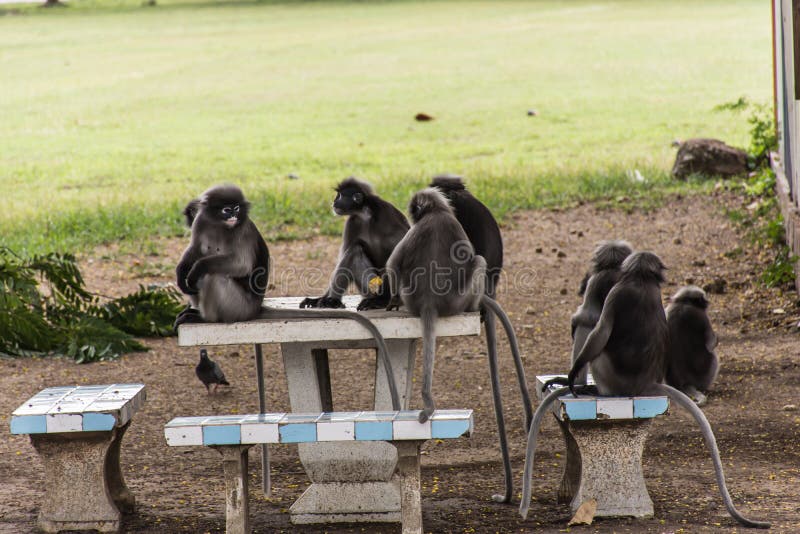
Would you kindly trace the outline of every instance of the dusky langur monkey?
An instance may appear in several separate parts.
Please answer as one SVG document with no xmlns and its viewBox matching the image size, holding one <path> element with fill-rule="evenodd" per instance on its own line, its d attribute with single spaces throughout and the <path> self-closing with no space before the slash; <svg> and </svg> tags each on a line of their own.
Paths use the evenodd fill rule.
<svg viewBox="0 0 800 534">
<path fill-rule="evenodd" d="M 621 240 L 610 240 L 600 242 L 593 252 L 590 269 L 587 273 L 582 286 L 583 301 L 571 318 L 571 336 L 573 341 L 572 350 L 571 365 L 576 361 L 587 338 L 599 319 L 607 296 L 620 277 L 622 263 L 633 251 L 629 243 Z M 587 382 L 588 368 L 584 367 L 577 375 L 575 383 L 584 386 Z M 548 381 L 545 385 L 545 389 L 555 383 L 566 385 L 566 381 L 559 378 Z"/>
<path fill-rule="evenodd" d="M 341 298 L 353 282 L 364 297 L 358 306 L 359 310 L 384 308 L 389 300 L 388 290 L 382 282 L 375 288 L 370 287 L 370 281 L 381 281 L 387 261 L 392 251 L 408 230 L 409 224 L 402 212 L 374 193 L 370 185 L 351 176 L 338 184 L 332 210 L 336 215 L 347 216 L 337 265 L 325 294 L 318 298 L 305 298 L 300 304 L 300 308 L 344 308 Z"/>
<path fill-rule="evenodd" d="M 426 422 L 435 409 L 432 387 L 436 344 L 435 326 L 437 318 L 485 308 L 487 317 L 490 313 L 498 316 L 506 331 L 514 358 L 520 359 L 518 345 L 511 323 L 503 310 L 486 292 L 486 263 L 483 257 L 476 254 L 462 226 L 455 217 L 448 201 L 438 189 L 430 188 L 417 193 L 412 197 L 409 208 L 413 224 L 409 231 L 397 246 L 388 261 L 386 277 L 390 287 L 392 299 L 387 309 L 394 309 L 402 302 L 409 312 L 420 317 L 423 333 L 423 364 L 422 395 L 424 407 L 419 416 L 419 422 Z M 507 495 L 493 497 L 501 501 L 511 497 L 508 489 Z"/>
<path fill-rule="evenodd" d="M 718 371 L 718 359 L 714 350 L 717 344 L 717 339 L 707 314 L 708 301 L 704 290 L 696 286 L 687 286 L 678 290 L 671 298 L 666 310 L 666 314 L 669 331 L 669 342 L 667 356 L 666 384 L 682 391 L 700 406 L 704 405 L 707 399 L 704 393 L 716 378 Z"/>
<path fill-rule="evenodd" d="M 542 418 L 557 398 L 571 392 L 575 394 L 576 389 L 605 396 L 665 395 L 688 411 L 697 422 L 712 457 L 719 489 L 728 512 L 743 525 L 752 528 L 769 528 L 769 523 L 748 520 L 734 506 L 726 485 L 719 453 L 713 432 L 703 413 L 692 400 L 678 390 L 663 384 L 669 335 L 666 317 L 661 301 L 660 286 L 664 281 L 663 272 L 665 268 L 659 257 L 649 252 L 636 252 L 623 261 L 621 277 L 608 295 L 598 323 L 589 335 L 579 356 L 568 375 L 568 388 L 562 388 L 547 395 L 537 408 L 528 438 L 523 479 L 523 494 L 520 510 L 523 519 L 527 517 L 531 496 L 532 470 L 537 437 Z M 579 371 L 588 363 L 597 386 L 576 386 L 575 381 Z"/>
<path fill-rule="evenodd" d="M 491 298 L 495 298 L 497 287 L 503 264 L 503 243 L 499 226 L 490 210 L 467 189 L 461 176 L 446 174 L 434 177 L 429 187 L 434 187 L 440 190 L 449 201 L 456 218 L 461 225 L 474 248 L 475 254 L 483 257 L 486 262 L 487 283 L 486 292 Z"/>
<path fill-rule="evenodd" d="M 433 178 L 430 187 L 434 187 L 441 191 L 449 201 L 455 216 L 473 246 L 475 254 L 483 257 L 486 262 L 486 294 L 494 300 L 503 262 L 503 244 L 500 228 L 490 210 L 467 189 L 461 177 L 454 175 L 440 175 Z M 488 360 L 492 387 L 494 405 L 503 463 L 505 480 L 505 495 L 493 495 L 494 501 L 506 503 L 511 501 L 513 488 L 499 377 L 495 318 L 493 313 L 484 314 Z M 526 433 L 532 418 L 532 407 L 522 361 L 515 357 L 514 363 L 525 413 Z"/>
<path fill-rule="evenodd" d="M 191 201 L 184 211 L 187 221 L 191 223 L 191 241 L 178 264 L 176 271 L 178 288 L 189 296 L 191 304 L 177 316 L 174 328 L 182 324 L 196 322 L 236 322 L 254 319 L 302 319 L 325 318 L 354 320 L 366 328 L 375 338 L 379 355 L 385 366 L 394 411 L 401 409 L 397 390 L 384 338 L 369 319 L 355 312 L 340 310 L 302 310 L 272 309 L 262 305 L 268 282 L 270 263 L 269 250 L 258 229 L 249 217 L 249 204 L 240 188 L 233 185 L 220 185 L 208 189 L 198 199 Z"/>
</svg>

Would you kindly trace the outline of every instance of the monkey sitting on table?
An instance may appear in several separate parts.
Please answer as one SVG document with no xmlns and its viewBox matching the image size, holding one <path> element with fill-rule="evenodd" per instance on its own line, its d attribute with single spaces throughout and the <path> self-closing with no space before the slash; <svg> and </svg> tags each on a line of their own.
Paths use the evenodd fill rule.
<svg viewBox="0 0 800 534">
<path fill-rule="evenodd" d="M 387 261 L 394 248 L 408 230 L 409 225 L 405 217 L 397 208 L 374 193 L 370 185 L 351 176 L 343 181 L 335 188 L 337 193 L 333 203 L 333 210 L 336 215 L 348 217 L 344 228 L 338 262 L 328 288 L 323 297 L 303 299 L 299 308 L 345 308 L 341 299 L 350 284 L 354 283 L 364 297 L 358 306 L 359 310 L 384 308 L 389 300 L 388 292 L 383 284 L 371 287 L 370 282 L 380 281 Z"/>
<path fill-rule="evenodd" d="M 444 195 L 437 188 L 428 188 L 415 194 L 410 201 L 409 210 L 413 223 L 411 228 L 394 250 L 387 263 L 386 278 L 392 297 L 386 310 L 395 309 L 402 303 L 410 313 L 420 317 L 423 334 L 423 363 L 422 394 L 424 407 L 419 416 L 419 422 L 426 422 L 435 409 L 432 387 L 436 345 L 435 325 L 438 318 L 486 308 L 486 314 L 496 314 L 505 328 L 514 358 L 520 358 L 518 346 L 512 325 L 500 306 L 486 294 L 486 263 L 483 257 L 475 254 L 472 245 Z M 499 496 L 494 500 L 503 500 L 507 496 Z M 490 347 L 491 352 L 496 355 L 496 348 Z"/>
<path fill-rule="evenodd" d="M 742 525 L 753 528 L 769 528 L 770 523 L 748 520 L 735 508 L 727 488 L 717 445 L 713 432 L 703 413 L 692 400 L 680 391 L 663 384 L 669 335 L 666 317 L 661 300 L 660 286 L 664 281 L 663 271 L 665 267 L 659 257 L 650 252 L 636 252 L 624 260 L 620 279 L 608 295 L 599 320 L 587 339 L 568 376 L 568 388 L 562 388 L 547 395 L 537 408 L 529 433 L 523 479 L 523 496 L 519 512 L 525 519 L 530 505 L 533 461 L 541 420 L 557 398 L 571 392 L 583 391 L 606 396 L 664 395 L 688 411 L 699 425 L 714 465 L 717 484 L 728 512 Z M 575 382 L 580 369 L 589 364 L 596 386 L 576 386 Z"/>
<path fill-rule="evenodd" d="M 673 387 L 682 391 L 700 406 L 706 405 L 707 397 L 702 391 L 707 391 L 717 376 L 718 370 L 718 359 L 714 350 L 717 344 L 717 338 L 713 330 L 707 314 L 708 301 L 704 290 L 696 286 L 686 286 L 677 291 L 671 298 L 666 310 L 666 314 L 669 331 L 669 343 L 667 353 L 666 383 Z"/>
<path fill-rule="evenodd" d="M 270 260 L 269 250 L 258 229 L 249 217 L 249 204 L 240 188 L 233 185 L 220 185 L 209 189 L 185 208 L 184 213 L 192 230 L 191 241 L 178 264 L 176 271 L 178 288 L 189 296 L 191 304 L 176 317 L 175 328 L 185 323 L 208 322 L 230 323 L 255 319 L 308 319 L 325 318 L 354 320 L 366 328 L 375 338 L 379 356 L 384 363 L 394 410 L 400 410 L 399 397 L 384 338 L 369 319 L 355 312 L 340 310 L 307 310 L 273 309 L 262 305 L 268 283 Z"/>
</svg>

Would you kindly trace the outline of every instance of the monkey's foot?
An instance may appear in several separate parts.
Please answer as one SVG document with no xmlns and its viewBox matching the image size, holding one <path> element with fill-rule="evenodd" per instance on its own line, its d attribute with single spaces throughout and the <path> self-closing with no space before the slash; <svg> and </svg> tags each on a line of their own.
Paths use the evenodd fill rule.
<svg viewBox="0 0 800 534">
<path fill-rule="evenodd" d="M 549 387 L 553 385 L 557 385 L 565 387 L 569 385 L 568 378 L 566 377 L 555 377 L 545 382 L 542 387 L 542 391 L 545 392 Z"/>
<path fill-rule="evenodd" d="M 326 308 L 343 309 L 345 306 L 340 299 L 328 297 L 320 297 L 318 298 L 305 298 L 299 305 L 300 308 Z"/>
<path fill-rule="evenodd" d="M 200 314 L 199 310 L 187 306 L 187 308 L 178 314 L 172 328 L 176 331 L 179 326 L 183 324 L 192 323 L 201 323 L 205 322 Z"/>
<path fill-rule="evenodd" d="M 682 391 L 697 404 L 696 405 L 701 407 L 707 405 L 707 396 L 693 387 L 689 386 Z"/>
<path fill-rule="evenodd" d="M 583 385 L 575 384 L 572 389 L 572 393 L 577 396 L 578 395 L 582 395 L 599 396 L 599 392 L 596 385 Z"/>
<path fill-rule="evenodd" d="M 358 305 L 356 310 L 361 311 L 379 309 L 385 309 L 387 304 L 389 300 L 385 297 L 381 296 L 369 296 L 362 299 Z"/>
<path fill-rule="evenodd" d="M 435 408 L 428 408 L 421 410 L 419 415 L 418 418 L 419 423 L 424 423 L 429 420 L 429 419 L 435 410 Z"/>
</svg>

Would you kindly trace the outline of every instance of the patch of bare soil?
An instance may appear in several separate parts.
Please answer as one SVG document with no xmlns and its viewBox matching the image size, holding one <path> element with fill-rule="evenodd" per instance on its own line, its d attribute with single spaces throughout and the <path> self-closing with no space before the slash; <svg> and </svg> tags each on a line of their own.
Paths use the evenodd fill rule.
<svg viewBox="0 0 800 534">
<path fill-rule="evenodd" d="M 776 532 L 800 532 L 800 444 L 800 412 L 790 406 L 800 405 L 800 346 L 798 342 L 798 298 L 793 290 L 764 289 L 757 278 L 770 256 L 746 239 L 724 214 L 727 207 L 740 207 L 744 200 L 721 192 L 712 197 L 671 198 L 662 208 L 646 213 L 603 210 L 587 205 L 565 210 L 518 213 L 504 226 L 506 269 L 498 298 L 511 315 L 521 343 L 529 384 L 537 374 L 566 371 L 570 350 L 569 317 L 581 301 L 575 292 L 596 241 L 624 237 L 637 248 L 657 251 L 669 268 L 664 300 L 684 283 L 724 285 L 724 292 L 711 294 L 710 315 L 720 340 L 721 371 L 705 409 L 716 433 L 734 500 L 746 516 L 772 521 Z M 227 392 L 210 398 L 194 375 L 197 350 L 177 347 L 174 339 L 148 340 L 151 352 L 128 355 L 115 361 L 80 366 L 64 359 L 0 360 L 0 532 L 32 532 L 43 491 L 42 465 L 26 437 L 8 434 L 9 413 L 36 390 L 53 385 L 139 381 L 148 385 L 148 403 L 136 416 L 123 444 L 122 459 L 127 482 L 137 497 L 137 512 L 123 519 L 126 532 L 224 532 L 224 495 L 220 454 L 210 449 L 167 448 L 162 425 L 175 416 L 256 412 L 257 406 L 253 351 L 251 347 L 222 347 L 211 351 L 233 385 Z M 434 389 L 439 407 L 475 409 L 476 425 L 474 437 L 425 445 L 423 461 L 423 513 L 426 532 L 564 532 L 571 515 L 568 506 L 555 503 L 565 450 L 559 430 L 551 419 L 544 424 L 534 471 L 534 499 L 528 521 L 520 520 L 516 507 L 492 503 L 490 495 L 501 489 L 502 475 L 484 346 L 481 337 L 441 340 Z M 721 532 L 742 531 L 726 513 L 714 484 L 713 469 L 695 425 L 679 408 L 654 422 L 644 457 L 645 478 L 656 509 L 654 519 L 600 519 L 592 527 L 572 527 L 574 532 Z M 255 532 L 399 532 L 399 525 L 329 525 L 322 528 L 292 527 L 286 510 L 308 484 L 294 446 L 272 447 L 274 490 L 269 498 L 260 491 L 257 449 L 251 450 L 251 513 Z M 185 242 L 165 239 L 158 256 L 121 254 L 111 247 L 82 260 L 90 287 L 105 294 L 122 294 L 140 283 L 172 281 L 172 270 Z M 338 242 L 330 237 L 270 244 L 276 267 L 274 295 L 318 294 L 335 262 Z M 331 360 L 336 409 L 370 409 L 373 355 L 367 351 L 334 351 Z M 501 347 L 501 368 L 516 487 L 520 485 L 525 443 L 520 402 L 508 349 Z M 290 409 L 278 347 L 266 346 L 268 405 L 272 411 Z M 318 269 L 322 277 L 302 276 L 299 269 Z M 419 380 L 415 381 L 415 404 L 419 406 Z M 368 383 L 361 390 L 338 385 Z"/>
</svg>

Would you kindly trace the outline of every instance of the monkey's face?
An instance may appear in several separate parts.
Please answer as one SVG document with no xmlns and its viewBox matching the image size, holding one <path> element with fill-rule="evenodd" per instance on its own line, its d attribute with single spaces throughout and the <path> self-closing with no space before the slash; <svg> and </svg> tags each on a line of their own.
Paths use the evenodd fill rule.
<svg viewBox="0 0 800 534">
<path fill-rule="evenodd" d="M 334 213 L 341 216 L 350 215 L 363 209 L 365 197 L 364 193 L 358 189 L 353 187 L 349 187 L 338 190 L 333 203 L 333 209 Z"/>
<path fill-rule="evenodd" d="M 212 188 L 205 192 L 201 198 L 201 205 L 204 216 L 223 225 L 228 228 L 234 228 L 247 220 L 249 209 L 249 205 L 240 189 L 238 187 L 230 185 L 225 185 Z"/>
</svg>

